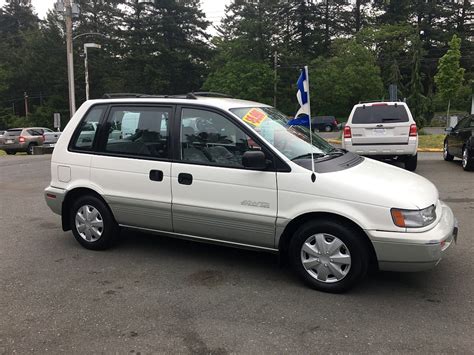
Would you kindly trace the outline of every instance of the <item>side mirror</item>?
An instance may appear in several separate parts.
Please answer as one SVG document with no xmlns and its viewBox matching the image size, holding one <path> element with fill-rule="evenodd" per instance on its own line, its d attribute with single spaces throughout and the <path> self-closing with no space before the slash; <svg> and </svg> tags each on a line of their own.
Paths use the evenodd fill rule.
<svg viewBox="0 0 474 355">
<path fill-rule="evenodd" d="M 449 127 L 445 129 L 445 132 L 449 134 L 450 133 L 454 131 L 454 128 L 453 127 Z"/>
<path fill-rule="evenodd" d="M 242 158 L 242 162 L 243 166 L 247 169 L 261 170 L 265 170 L 267 167 L 267 162 L 266 157 L 263 151 L 262 151 L 256 150 L 258 151 L 247 151 L 243 154 Z"/>
</svg>

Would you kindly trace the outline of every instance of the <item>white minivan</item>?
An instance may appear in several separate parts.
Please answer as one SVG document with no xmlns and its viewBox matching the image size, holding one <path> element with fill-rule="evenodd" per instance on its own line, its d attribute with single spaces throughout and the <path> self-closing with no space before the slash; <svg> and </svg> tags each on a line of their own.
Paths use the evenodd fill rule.
<svg viewBox="0 0 474 355">
<path fill-rule="evenodd" d="M 54 150 L 51 163 L 52 181 L 45 191 L 46 202 L 53 211 L 61 216 L 63 230 L 72 230 L 75 239 L 85 248 L 98 250 L 110 247 L 117 239 L 120 229 L 132 229 L 199 241 L 279 253 L 290 261 L 298 275 L 312 288 L 330 292 L 341 292 L 349 289 L 365 276 L 369 268 L 397 271 L 422 271 L 436 266 L 457 237 L 457 223 L 450 208 L 440 200 L 436 187 L 422 176 L 333 147 L 306 127 L 288 125 L 289 118 L 271 106 L 249 101 L 190 94 L 186 96 L 164 97 L 138 96 L 87 101 L 78 111 L 67 125 Z M 97 127 L 91 135 L 90 125 Z M 85 130 L 90 139 L 83 140 Z"/>
</svg>

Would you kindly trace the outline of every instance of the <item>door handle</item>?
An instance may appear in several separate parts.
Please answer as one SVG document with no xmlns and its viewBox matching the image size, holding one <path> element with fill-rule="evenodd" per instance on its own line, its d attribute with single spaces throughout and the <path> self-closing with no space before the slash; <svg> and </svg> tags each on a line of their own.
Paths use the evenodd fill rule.
<svg viewBox="0 0 474 355">
<path fill-rule="evenodd" d="M 150 180 L 155 181 L 163 181 L 163 171 L 159 170 L 152 170 L 149 172 L 149 176 Z"/>
<path fill-rule="evenodd" d="M 187 185 L 191 185 L 193 180 L 193 176 L 191 174 L 185 173 L 180 173 L 178 176 L 178 183 L 180 184 Z"/>
</svg>

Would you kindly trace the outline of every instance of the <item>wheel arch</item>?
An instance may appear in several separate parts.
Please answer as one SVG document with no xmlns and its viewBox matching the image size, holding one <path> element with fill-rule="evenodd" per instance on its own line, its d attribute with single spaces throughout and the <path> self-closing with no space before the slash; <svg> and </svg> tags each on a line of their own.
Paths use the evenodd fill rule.
<svg viewBox="0 0 474 355">
<path fill-rule="evenodd" d="M 279 239 L 278 247 L 281 257 L 287 258 L 290 242 L 293 235 L 300 226 L 305 223 L 312 220 L 326 220 L 331 219 L 354 228 L 363 239 L 367 247 L 369 254 L 369 269 L 378 269 L 378 262 L 375 250 L 372 243 L 362 227 L 352 220 L 344 216 L 338 214 L 326 212 L 309 212 L 299 216 L 290 221 L 285 228 Z"/>
<path fill-rule="evenodd" d="M 110 207 L 103 197 L 96 191 L 90 188 L 81 187 L 77 187 L 67 192 L 63 201 L 62 205 L 61 214 L 61 218 L 63 231 L 71 230 L 71 227 L 69 217 L 70 210 L 73 202 L 76 198 L 87 195 L 91 195 L 101 200 L 109 210 L 115 220 L 115 217 Z"/>
</svg>

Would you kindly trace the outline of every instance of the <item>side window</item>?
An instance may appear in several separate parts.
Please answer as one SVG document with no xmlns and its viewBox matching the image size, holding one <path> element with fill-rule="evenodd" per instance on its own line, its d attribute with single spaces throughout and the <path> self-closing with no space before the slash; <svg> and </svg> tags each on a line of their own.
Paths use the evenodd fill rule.
<svg viewBox="0 0 474 355">
<path fill-rule="evenodd" d="M 41 136 L 43 135 L 43 131 L 39 129 L 30 129 L 26 131 L 30 134 L 28 135 L 35 136 Z"/>
<path fill-rule="evenodd" d="M 261 150 L 260 146 L 254 142 L 251 138 L 232 122 L 221 115 L 209 111 L 197 109 L 185 109 L 182 110 L 181 119 L 181 133 L 180 137 L 181 149 L 181 159 L 182 161 L 227 167 L 243 167 L 242 162 L 242 157 L 245 152 L 251 150 Z"/>
<path fill-rule="evenodd" d="M 106 125 L 107 139 L 105 147 L 106 152 L 128 155 L 161 158 L 169 158 L 169 119 L 172 108 L 166 107 L 116 107 L 111 110 Z"/>
<path fill-rule="evenodd" d="M 458 122 L 458 124 L 453 128 L 456 130 L 457 130 L 465 128 L 469 125 L 469 118 L 465 118 Z"/>
<path fill-rule="evenodd" d="M 105 107 L 101 106 L 102 107 L 94 107 L 83 120 L 80 125 L 79 132 L 76 136 L 76 138 L 73 143 L 72 147 L 79 150 L 91 150 L 98 130 L 100 119 L 105 111 Z"/>
</svg>

